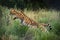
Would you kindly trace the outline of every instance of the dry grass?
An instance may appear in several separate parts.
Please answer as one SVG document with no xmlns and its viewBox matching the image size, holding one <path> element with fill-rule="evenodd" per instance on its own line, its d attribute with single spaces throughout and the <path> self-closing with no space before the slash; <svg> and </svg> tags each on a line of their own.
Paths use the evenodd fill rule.
<svg viewBox="0 0 60 40">
<path fill-rule="evenodd" d="M 29 11 L 25 9 L 24 12 L 27 16 L 35 21 L 40 22 L 41 21 L 45 21 L 43 20 L 47 21 L 46 20 L 50 22 L 52 21 L 50 20 L 57 20 L 59 17 L 59 12 L 58 12 L 55 10 L 48 10 L 44 9 L 36 11 L 30 11 L 32 10 Z"/>
<path fill-rule="evenodd" d="M 5 8 L 3 7 L 1 9 L 2 10 L 2 14 L 3 14 L 2 21 L 1 22 L 2 22 L 2 29 L 0 29 L 0 35 L 5 35 L 6 37 L 5 38 L 8 38 L 8 35 L 11 40 L 20 40 L 20 39 L 24 39 L 25 40 L 24 38 L 27 38 L 28 39 L 29 38 L 31 40 L 29 37 L 31 37 L 32 38 L 32 40 L 59 40 L 60 38 L 59 38 L 60 36 L 57 35 L 55 34 L 56 31 L 55 31 L 55 29 L 57 30 L 57 33 L 60 33 L 58 32 L 58 29 L 59 29 L 59 31 L 60 31 L 59 27 L 60 28 L 60 25 L 58 25 L 58 22 L 60 22 L 60 21 L 58 21 L 59 20 L 59 14 L 60 12 L 57 12 L 56 10 L 46 10 L 46 9 L 42 9 L 37 11 L 32 11 L 32 10 L 29 11 L 29 10 L 26 10 L 25 8 L 24 12 L 27 16 L 36 21 L 39 23 L 39 22 L 42 22 L 42 23 L 50 23 L 52 25 L 52 28 L 55 28 L 55 29 L 51 30 L 52 31 L 47 34 L 47 33 L 41 32 L 38 27 L 38 29 L 30 29 L 28 30 L 28 28 L 26 28 L 27 26 L 22 26 L 20 25 L 19 20 L 13 20 L 13 18 L 9 15 L 10 12 L 8 8 Z M 25 34 L 25 36 L 22 36 L 23 34 Z M 8 24 L 8 21 L 9 21 L 9 24 Z M 57 27 L 59 28 L 57 29 Z M 0 36 L 1 38 L 2 36 Z M 9 40 L 9 39 L 6 39 Z M 8 19 L 10 19 L 8 20 Z M 27 36 L 25 37 L 25 36 Z M 58 22 L 57 22 L 58 21 Z M 1 24 L 0 25 L 1 25 Z M 7 25 L 8 24 L 8 25 Z M 55 27 L 56 27 L 56 28 Z"/>
</svg>

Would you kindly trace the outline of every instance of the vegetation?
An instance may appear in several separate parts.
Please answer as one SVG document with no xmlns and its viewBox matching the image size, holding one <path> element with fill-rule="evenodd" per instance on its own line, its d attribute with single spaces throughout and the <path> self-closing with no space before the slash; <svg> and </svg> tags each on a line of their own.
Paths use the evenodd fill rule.
<svg viewBox="0 0 60 40">
<path fill-rule="evenodd" d="M 34 10 L 38 10 L 40 8 L 49 8 L 47 7 L 48 5 L 47 4 L 49 3 L 46 3 L 47 0 L 46 1 L 42 0 L 0 0 L 0 4 L 3 6 L 5 6 L 9 8 L 14 8 L 15 5 L 18 9 L 19 8 L 23 10 L 25 8 Z"/>
<path fill-rule="evenodd" d="M 59 20 L 60 14 L 59 15 L 60 12 L 59 11 L 50 9 L 51 10 L 43 9 L 35 11 L 24 9 L 24 13 L 27 15 L 29 15 L 27 16 L 34 20 L 41 23 L 47 23 L 51 24 L 52 28 L 52 30 L 47 30 L 50 32 L 46 33 L 48 32 L 42 32 L 39 28 L 33 29 L 34 28 L 29 28 L 26 26 L 22 26 L 19 20 L 18 19 L 14 20 L 13 19 L 13 18 L 10 14 L 9 16 L 10 10 L 6 7 L 4 7 L 0 6 L 0 40 L 60 40 L 60 18 Z"/>
</svg>

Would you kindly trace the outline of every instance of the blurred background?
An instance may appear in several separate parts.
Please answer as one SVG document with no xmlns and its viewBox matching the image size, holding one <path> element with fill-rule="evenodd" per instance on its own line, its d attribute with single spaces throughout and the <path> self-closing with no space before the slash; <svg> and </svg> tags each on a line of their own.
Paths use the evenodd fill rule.
<svg viewBox="0 0 60 40">
<path fill-rule="evenodd" d="M 60 6 L 59 3 L 60 5 L 60 0 L 0 0 L 0 40 L 60 40 Z M 49 32 L 47 33 L 48 32 L 43 32 L 38 28 L 34 29 L 32 28 L 28 28 L 28 26 L 24 26 L 20 24 L 22 23 L 18 20 L 20 19 L 13 20 L 13 18 L 10 14 L 9 16 L 10 12 L 10 8 L 13 8 L 17 10 L 21 10 L 30 18 L 39 23 L 49 23 L 51 25 L 52 29 L 51 30 L 48 28 L 47 28 Z"/>
</svg>

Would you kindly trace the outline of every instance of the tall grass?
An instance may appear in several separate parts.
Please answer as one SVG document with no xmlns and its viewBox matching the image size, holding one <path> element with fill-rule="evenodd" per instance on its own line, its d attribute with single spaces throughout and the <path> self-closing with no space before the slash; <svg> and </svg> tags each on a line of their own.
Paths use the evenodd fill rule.
<svg viewBox="0 0 60 40">
<path fill-rule="evenodd" d="M 37 11 L 27 10 L 25 8 L 24 12 L 26 15 L 35 21 L 39 23 L 48 23 L 52 26 L 52 30 L 49 31 L 49 33 L 45 32 L 43 32 L 38 28 L 35 29 L 31 28 L 27 27 L 29 26 L 25 26 L 21 25 L 20 20 L 16 19 L 17 20 L 13 20 L 13 18 L 10 14 L 9 16 L 10 10 L 8 8 L 4 7 L 1 7 L 0 5 L 0 8 L 2 12 L 2 17 L 0 21 L 0 23 L 2 22 L 2 26 L 0 26 L 0 38 L 2 38 L 4 40 L 60 40 L 60 30 L 59 32 L 60 28 L 60 23 L 59 19 L 60 21 L 59 16 L 60 18 L 59 14 L 60 12 L 55 10 L 50 10 L 42 9 Z M 0 25 L 1 25 L 1 24 L 0 24 Z"/>
</svg>

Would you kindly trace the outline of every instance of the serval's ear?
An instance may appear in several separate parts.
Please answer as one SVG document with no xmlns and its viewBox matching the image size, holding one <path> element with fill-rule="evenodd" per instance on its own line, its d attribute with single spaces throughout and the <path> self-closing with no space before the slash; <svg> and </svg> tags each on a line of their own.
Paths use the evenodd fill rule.
<svg viewBox="0 0 60 40">
<path fill-rule="evenodd" d="M 17 17 L 14 17 L 13 20 L 17 19 Z"/>
<path fill-rule="evenodd" d="M 52 30 L 52 27 L 49 23 L 48 28 L 49 26 L 49 30 Z"/>
</svg>

